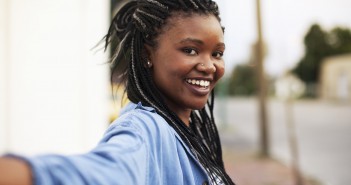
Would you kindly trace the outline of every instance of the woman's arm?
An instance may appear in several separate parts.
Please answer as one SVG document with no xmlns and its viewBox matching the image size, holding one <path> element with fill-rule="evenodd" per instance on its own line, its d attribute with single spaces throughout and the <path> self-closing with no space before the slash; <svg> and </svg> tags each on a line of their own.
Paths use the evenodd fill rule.
<svg viewBox="0 0 351 185">
<path fill-rule="evenodd" d="M 15 159 L 16 158 L 2 157 L 4 158 L 0 158 L 0 185 L 30 185 L 32 184 L 31 179 L 31 172 L 30 168 L 27 163 L 21 160 Z"/>
<path fill-rule="evenodd" d="M 92 185 L 101 184 L 106 185 L 147 184 L 148 166 L 148 154 L 149 154 L 145 140 L 140 130 L 134 126 L 128 120 L 118 125 L 111 126 L 109 130 L 104 136 L 100 143 L 93 149 L 87 153 L 76 155 L 70 155 L 48 154 L 28 157 L 17 155 L 0 157 L 0 185 L 29 185 L 33 184 L 42 185 Z"/>
</svg>

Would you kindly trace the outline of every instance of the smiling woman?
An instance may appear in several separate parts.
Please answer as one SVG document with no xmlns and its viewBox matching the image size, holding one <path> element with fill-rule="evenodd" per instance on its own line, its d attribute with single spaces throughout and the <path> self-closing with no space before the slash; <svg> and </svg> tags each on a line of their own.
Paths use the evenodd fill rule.
<svg viewBox="0 0 351 185">
<path fill-rule="evenodd" d="M 172 26 L 157 37 L 157 47 L 148 47 L 149 59 L 152 65 L 151 73 L 156 86 L 168 107 L 187 125 L 189 125 L 189 119 L 191 111 L 201 109 L 205 106 L 209 96 L 216 83 L 224 75 L 224 63 L 222 57 L 224 52 L 223 33 L 220 25 L 215 16 L 205 15 L 194 15 L 190 17 L 184 18 L 185 14 L 180 12 L 169 19 L 168 22 L 172 22 Z"/>
<path fill-rule="evenodd" d="M 119 118 L 113 122 L 98 145 L 90 152 L 76 156 L 46 155 L 29 158 L 10 155 L 0 159 L 0 184 L 127 184 L 184 184 L 188 185 L 209 184 L 217 185 L 222 184 L 234 184 L 224 169 L 220 142 L 213 115 L 214 88 L 217 82 L 224 74 L 224 62 L 222 58 L 225 48 L 223 37 L 223 32 L 216 3 L 210 0 L 139 0 L 126 3 L 119 11 L 112 21 L 109 31 L 105 38 L 107 48 L 111 42 L 119 42 L 111 61 L 112 72 L 111 80 L 125 83 L 127 96 L 131 102 L 122 110 Z"/>
</svg>

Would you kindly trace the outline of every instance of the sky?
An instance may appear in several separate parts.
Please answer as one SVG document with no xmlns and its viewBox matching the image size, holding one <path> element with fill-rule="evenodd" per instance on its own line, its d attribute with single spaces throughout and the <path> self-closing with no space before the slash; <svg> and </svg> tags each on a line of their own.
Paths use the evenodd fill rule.
<svg viewBox="0 0 351 185">
<path fill-rule="evenodd" d="M 351 29 L 351 0 L 261 0 L 261 4 L 263 35 L 266 47 L 265 68 L 267 73 L 273 76 L 277 76 L 294 67 L 304 54 L 303 38 L 312 24 L 316 23 L 320 24 L 323 29 L 327 31 L 337 26 L 345 27 Z M 256 0 L 216 0 L 219 6 L 222 19 L 222 24 L 226 27 L 225 34 L 226 50 L 224 58 L 226 62 L 227 76 L 237 63 L 243 63 L 249 61 L 252 46 L 256 40 L 257 31 L 256 30 Z"/>
</svg>

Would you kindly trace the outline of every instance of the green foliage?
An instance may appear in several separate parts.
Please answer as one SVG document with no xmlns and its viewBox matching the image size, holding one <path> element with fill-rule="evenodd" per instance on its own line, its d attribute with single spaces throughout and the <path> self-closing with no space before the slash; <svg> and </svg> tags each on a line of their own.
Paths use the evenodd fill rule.
<svg viewBox="0 0 351 185">
<path fill-rule="evenodd" d="M 255 95 L 257 91 L 257 79 L 256 75 L 255 70 L 256 69 L 251 66 L 246 64 L 240 64 L 242 65 L 237 65 L 234 69 L 231 75 L 228 80 L 228 94 L 231 95 L 244 96 L 248 96 Z"/>
<path fill-rule="evenodd" d="M 349 29 L 337 27 L 333 29 L 329 32 L 323 30 L 317 23 L 311 26 L 304 39 L 305 50 L 305 54 L 294 69 L 291 71 L 294 73 L 303 81 L 308 84 L 314 84 L 318 83 L 320 67 L 321 63 L 324 58 L 329 56 L 343 54 L 351 52 L 351 32 Z"/>
<path fill-rule="evenodd" d="M 228 94 L 228 85 L 229 79 L 224 77 L 222 78 L 218 81 L 218 82 L 215 87 L 215 92 L 216 96 L 221 96 L 219 97 L 227 96 Z"/>
<path fill-rule="evenodd" d="M 332 50 L 331 54 L 334 55 L 342 54 L 351 52 L 351 30 L 344 28 L 337 27 L 332 30 L 329 35 L 329 41 L 332 48 L 331 50 Z"/>
<path fill-rule="evenodd" d="M 331 49 L 330 45 L 328 42 L 328 33 L 321 29 L 321 28 L 319 25 L 315 24 L 316 25 L 312 25 L 309 31 L 306 35 L 304 39 L 305 48 L 306 54 L 315 56 L 316 58 L 320 58 L 326 56 L 324 55 L 328 55 Z"/>
</svg>

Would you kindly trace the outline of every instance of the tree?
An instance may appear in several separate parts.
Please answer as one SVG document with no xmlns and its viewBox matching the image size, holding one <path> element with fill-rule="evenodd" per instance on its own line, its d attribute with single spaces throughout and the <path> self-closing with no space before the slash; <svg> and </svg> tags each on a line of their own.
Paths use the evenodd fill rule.
<svg viewBox="0 0 351 185">
<path fill-rule="evenodd" d="M 234 69 L 229 79 L 228 86 L 228 91 L 229 95 L 233 95 L 248 96 L 255 95 L 257 92 L 257 81 L 255 69 L 251 66 L 246 64 L 240 64 L 242 65 L 237 65 Z"/>
<path fill-rule="evenodd" d="M 311 26 L 304 39 L 305 51 L 304 55 L 297 65 L 292 71 L 296 75 L 309 86 L 314 86 L 318 84 L 319 78 L 319 73 L 321 64 L 324 58 L 329 56 L 343 54 L 351 52 L 351 31 L 346 28 L 337 27 L 328 32 L 323 30 L 317 23 Z M 306 95 L 313 97 L 317 95 L 312 90 L 312 93 Z"/>
<path fill-rule="evenodd" d="M 303 81 L 307 83 L 315 83 L 318 81 L 319 71 L 319 67 L 321 62 L 324 57 L 328 56 L 331 52 L 331 48 L 328 42 L 328 34 L 322 30 L 320 26 L 314 23 L 309 30 L 304 39 L 305 50 L 305 54 L 298 64 L 292 71 Z"/>
<path fill-rule="evenodd" d="M 329 42 L 331 46 L 331 54 L 334 55 L 342 54 L 351 52 L 351 30 L 344 28 L 336 27 L 330 32 L 329 37 Z"/>
</svg>

